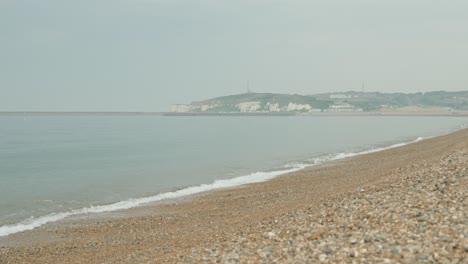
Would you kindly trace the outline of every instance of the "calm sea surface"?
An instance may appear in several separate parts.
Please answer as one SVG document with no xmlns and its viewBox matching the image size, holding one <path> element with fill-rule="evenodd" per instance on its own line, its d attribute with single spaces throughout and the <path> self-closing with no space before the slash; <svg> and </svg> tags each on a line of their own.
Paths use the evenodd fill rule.
<svg viewBox="0 0 468 264">
<path fill-rule="evenodd" d="M 135 198 L 152 196 L 222 179 L 229 179 L 258 172 L 271 172 L 285 169 L 301 164 L 310 164 L 314 158 L 341 153 L 356 152 L 445 133 L 458 129 L 468 122 L 467 118 L 429 117 L 176 117 L 134 116 L 0 116 L 0 226 L 13 225 L 25 220 L 32 222 L 35 218 L 59 212 L 67 212 L 85 207 L 108 204 Z"/>
</svg>

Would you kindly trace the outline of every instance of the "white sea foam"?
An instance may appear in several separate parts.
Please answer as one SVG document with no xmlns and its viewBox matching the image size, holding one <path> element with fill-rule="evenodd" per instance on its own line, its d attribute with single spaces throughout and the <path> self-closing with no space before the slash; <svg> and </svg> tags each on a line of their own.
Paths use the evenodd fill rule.
<svg viewBox="0 0 468 264">
<path fill-rule="evenodd" d="M 0 226 L 0 237 L 37 228 L 47 223 L 59 221 L 71 216 L 82 215 L 93 213 L 97 213 L 108 212 L 132 208 L 146 204 L 163 200 L 177 198 L 200 193 L 217 189 L 233 187 L 254 183 L 266 181 L 281 175 L 293 172 L 329 161 L 342 159 L 359 155 L 377 152 L 417 142 L 424 139 L 420 137 L 415 140 L 410 142 L 395 144 L 387 147 L 383 147 L 355 153 L 341 153 L 334 155 L 329 155 L 318 158 L 311 159 L 308 163 L 293 163 L 289 164 L 282 170 L 267 172 L 258 172 L 230 179 L 217 180 L 210 184 L 203 184 L 198 186 L 194 186 L 172 192 L 164 193 L 153 196 L 135 199 L 131 199 L 107 205 L 93 206 L 74 210 L 66 212 L 55 213 L 36 218 L 31 218 L 16 224 Z"/>
<path fill-rule="evenodd" d="M 0 227 L 0 237 L 36 228 L 41 226 L 47 223 L 61 220 L 71 216 L 93 213 L 111 212 L 112 211 L 127 209 L 154 202 L 160 201 L 166 199 L 177 198 L 221 188 L 226 188 L 238 186 L 246 184 L 260 182 L 269 180 L 280 175 L 304 169 L 306 167 L 299 165 L 292 168 L 277 171 L 267 172 L 259 172 L 231 179 L 217 180 L 210 184 L 203 184 L 198 186 L 194 186 L 183 189 L 177 191 L 159 194 L 154 196 L 135 199 L 131 199 L 107 205 L 95 206 L 88 207 L 66 212 L 55 213 L 40 217 L 28 219 L 19 223 Z"/>
<path fill-rule="evenodd" d="M 355 153 L 340 153 L 338 154 L 330 160 L 336 160 L 351 157 L 359 155 L 368 154 L 382 151 L 390 149 L 407 145 L 413 143 L 415 143 L 424 139 L 423 137 L 419 137 L 415 140 L 410 142 L 403 143 L 400 143 L 392 145 L 386 147 L 382 147 L 364 151 Z"/>
</svg>

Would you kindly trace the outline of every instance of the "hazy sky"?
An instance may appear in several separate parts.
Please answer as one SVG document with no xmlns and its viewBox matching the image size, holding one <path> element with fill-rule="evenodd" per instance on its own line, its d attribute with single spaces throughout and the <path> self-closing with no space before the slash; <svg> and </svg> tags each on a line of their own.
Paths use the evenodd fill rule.
<svg viewBox="0 0 468 264">
<path fill-rule="evenodd" d="M 171 103 L 183 103 L 223 95 L 245 92 L 248 79 L 252 91 L 309 94 L 332 91 L 361 90 L 361 81 L 366 80 L 366 91 L 408 92 L 438 90 L 468 90 L 468 0 L 437 1 L 425 0 L 319 0 L 231 0 L 81 0 L 77 1 L 59 0 L 0 0 L 0 111 L 166 111 Z"/>
</svg>

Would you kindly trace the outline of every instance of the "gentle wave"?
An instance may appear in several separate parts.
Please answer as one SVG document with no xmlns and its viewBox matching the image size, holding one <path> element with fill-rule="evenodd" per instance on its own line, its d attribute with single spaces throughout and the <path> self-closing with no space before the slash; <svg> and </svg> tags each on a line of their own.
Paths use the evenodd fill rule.
<svg viewBox="0 0 468 264">
<path fill-rule="evenodd" d="M 282 170 L 267 172 L 258 172 L 230 179 L 217 180 L 210 184 L 204 184 L 185 188 L 177 191 L 160 194 L 153 196 L 135 199 L 131 199 L 111 204 L 98 206 L 93 206 L 74 210 L 67 212 L 54 213 L 40 217 L 27 219 L 19 223 L 0 227 L 0 237 L 37 228 L 45 224 L 62 220 L 71 216 L 82 215 L 93 213 L 100 213 L 128 209 L 150 203 L 168 199 L 172 199 L 200 193 L 217 189 L 235 187 L 247 184 L 261 182 L 269 180 L 281 175 L 297 171 L 309 167 L 321 164 L 325 162 L 342 159 L 365 154 L 373 153 L 414 143 L 422 140 L 424 138 L 420 137 L 415 140 L 404 143 L 400 143 L 385 147 L 377 148 L 355 153 L 341 153 L 334 155 L 329 155 L 318 158 L 313 158 L 311 163 L 306 164 L 302 163 L 289 164 Z"/>
</svg>

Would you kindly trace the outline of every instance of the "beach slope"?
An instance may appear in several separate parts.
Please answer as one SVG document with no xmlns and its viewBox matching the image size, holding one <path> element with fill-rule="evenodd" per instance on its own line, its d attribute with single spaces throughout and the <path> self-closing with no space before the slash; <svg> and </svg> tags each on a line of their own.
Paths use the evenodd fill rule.
<svg viewBox="0 0 468 264">
<path fill-rule="evenodd" d="M 126 211 L 118 218 L 72 221 L 47 225 L 39 229 L 0 238 L 0 263 L 148 263 L 249 262 L 254 263 L 287 262 L 304 263 L 327 262 L 414 263 L 439 262 L 466 263 L 468 251 L 467 204 L 468 188 L 468 129 L 447 135 L 425 140 L 405 146 L 331 162 L 279 177 L 267 182 L 252 184 L 239 188 L 216 191 L 165 204 L 142 207 Z"/>
</svg>

